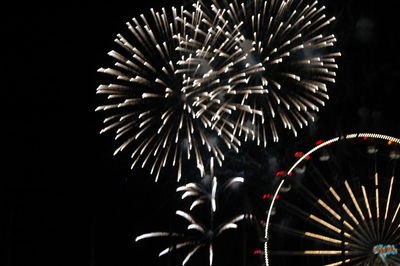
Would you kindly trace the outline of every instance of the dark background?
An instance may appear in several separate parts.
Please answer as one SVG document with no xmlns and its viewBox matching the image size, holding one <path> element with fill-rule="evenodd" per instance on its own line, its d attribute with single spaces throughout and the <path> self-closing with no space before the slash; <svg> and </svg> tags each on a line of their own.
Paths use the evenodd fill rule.
<svg viewBox="0 0 400 266">
<path fill-rule="evenodd" d="M 0 182 L 0 265 L 14 266 L 47 265 L 178 265 L 174 259 L 160 259 L 156 256 L 163 247 L 146 243 L 139 245 L 133 243 L 133 238 L 139 234 L 155 230 L 163 230 L 174 209 L 173 187 L 166 180 L 156 184 L 144 173 L 130 171 L 127 159 L 122 156 L 112 157 L 114 145 L 111 136 L 100 136 L 101 118 L 94 110 L 99 100 L 95 94 L 98 75 L 96 71 L 107 58 L 106 54 L 113 46 L 113 38 L 131 17 L 147 12 L 148 8 L 171 5 L 170 1 L 146 0 L 127 3 L 113 1 L 106 4 L 48 5 L 41 4 L 26 6 L 17 4 L 3 9 L 0 27 L 3 47 L 1 55 L 2 88 L 2 131 L 6 133 L 2 143 L 3 167 Z M 399 137 L 400 128 L 398 92 L 400 79 L 399 28 L 397 9 L 376 0 L 323 1 L 327 8 L 327 12 L 337 18 L 334 27 L 342 57 L 338 60 L 340 66 L 336 83 L 330 90 L 331 99 L 321 111 L 319 119 L 313 127 L 302 132 L 297 140 L 290 138 L 285 142 L 285 152 L 291 153 L 299 142 L 312 144 L 318 138 L 329 138 L 343 133 L 360 131 L 379 132 Z M 251 254 L 252 250 L 241 247 L 243 254 Z M 241 259 L 238 265 L 245 265 Z"/>
</svg>

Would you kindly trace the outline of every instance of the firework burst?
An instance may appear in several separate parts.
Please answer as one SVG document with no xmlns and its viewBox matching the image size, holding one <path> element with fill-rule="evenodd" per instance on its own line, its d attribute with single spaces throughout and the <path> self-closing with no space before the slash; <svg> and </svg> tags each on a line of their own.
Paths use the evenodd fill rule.
<svg viewBox="0 0 400 266">
<path fill-rule="evenodd" d="M 204 29 L 198 29 L 206 34 L 196 34 L 187 39 L 186 45 L 199 44 L 195 57 L 186 58 L 193 69 L 201 69 L 204 65 L 209 71 L 195 74 L 192 84 L 223 92 L 224 97 L 229 98 L 228 102 L 248 105 L 253 111 L 239 110 L 235 116 L 236 124 L 244 125 L 256 132 L 252 137 L 260 145 L 267 146 L 267 140 L 272 136 L 273 141 L 278 142 L 278 120 L 297 136 L 297 128 L 302 128 L 315 119 L 313 112 L 319 111 L 319 107 L 325 105 L 325 101 L 329 99 L 327 83 L 334 83 L 338 66 L 334 59 L 341 54 L 332 50 L 337 38 L 332 34 L 324 34 L 326 28 L 335 18 L 327 18 L 324 12 L 325 6 L 318 7 L 318 3 L 300 0 L 276 1 L 244 1 L 236 0 L 230 3 L 225 0 L 202 0 L 198 6 L 201 11 Z M 218 25 L 213 28 L 206 28 L 211 25 Z M 235 130 L 240 134 L 242 130 Z"/>
<path fill-rule="evenodd" d="M 176 211 L 176 215 L 190 223 L 182 233 L 158 232 L 147 233 L 136 237 L 135 241 L 138 241 L 149 238 L 162 237 L 169 237 L 173 240 L 174 244 L 160 252 L 158 256 L 162 256 L 176 250 L 188 248 L 187 256 L 181 261 L 184 266 L 196 252 L 202 248 L 206 248 L 209 255 L 209 265 L 212 266 L 214 259 L 214 249 L 213 244 L 220 235 L 227 230 L 237 228 L 239 222 L 248 219 L 252 219 L 252 216 L 247 214 L 240 214 L 219 224 L 215 223 L 215 216 L 217 212 L 217 195 L 222 193 L 235 184 L 244 182 L 243 177 L 235 177 L 228 180 L 219 187 L 217 179 L 214 175 L 214 159 L 210 158 L 210 172 L 202 179 L 200 183 L 189 183 L 177 188 L 177 192 L 182 194 L 181 199 L 189 198 L 193 200 L 190 209 L 191 212 L 196 206 L 203 206 L 205 210 L 211 210 L 205 215 L 206 221 L 202 222 L 189 213 L 180 210 Z"/>
<path fill-rule="evenodd" d="M 235 126 L 227 118 L 218 115 L 234 110 L 235 106 L 221 105 L 221 101 L 203 87 L 194 88 L 187 85 L 191 79 L 181 68 L 177 62 L 182 59 L 182 51 L 191 49 L 185 43 L 185 38 L 196 33 L 194 21 L 185 22 L 185 10 L 181 6 L 179 10 L 173 8 L 170 12 L 163 8 L 161 13 L 151 10 L 151 17 L 147 18 L 143 15 L 127 23 L 128 31 L 125 37 L 120 33 L 115 40 L 118 47 L 107 54 L 115 61 L 113 67 L 99 68 L 99 72 L 107 74 L 112 79 L 109 84 L 100 85 L 97 90 L 98 94 L 106 95 L 108 103 L 100 106 L 96 110 L 107 111 L 108 115 L 104 121 L 105 126 L 101 133 L 111 130 L 115 131 L 115 139 L 120 141 L 119 147 L 115 150 L 115 154 L 122 151 L 127 147 L 131 148 L 132 168 L 139 163 L 142 168 L 149 166 L 151 174 L 155 174 L 157 181 L 161 169 L 167 165 L 178 166 L 178 181 L 182 174 L 183 160 L 194 158 L 202 176 L 204 172 L 203 155 L 214 156 L 220 165 L 224 157 L 221 148 L 223 144 L 237 151 L 240 142 L 231 132 Z"/>
<path fill-rule="evenodd" d="M 224 231 L 231 229 L 235 229 L 238 227 L 237 223 L 246 219 L 251 219 L 250 215 L 241 214 L 216 226 L 211 225 L 207 227 L 204 223 L 200 222 L 188 213 L 178 210 L 175 214 L 189 222 L 185 232 L 181 233 L 159 232 L 154 232 L 141 235 L 136 237 L 135 241 L 139 241 L 145 239 L 159 237 L 169 237 L 173 238 L 174 244 L 160 252 L 159 256 L 165 255 L 173 251 L 185 248 L 189 248 L 188 252 L 181 265 L 185 265 L 196 252 L 201 248 L 207 248 L 209 256 L 208 260 L 210 266 L 213 265 L 214 257 L 214 250 L 213 243 Z"/>
<path fill-rule="evenodd" d="M 210 175 L 206 175 L 206 177 L 202 179 L 200 183 L 189 183 L 183 186 L 177 187 L 177 192 L 182 192 L 181 199 L 190 198 L 192 199 L 192 203 L 189 210 L 191 210 L 200 205 L 210 203 L 211 205 L 211 210 L 213 213 L 216 212 L 217 203 L 217 195 L 225 191 L 235 184 L 244 182 L 244 177 L 234 177 L 229 179 L 224 183 L 222 185 L 218 185 L 217 177 L 214 175 L 213 162 L 213 158 L 211 158 L 210 162 Z"/>
</svg>

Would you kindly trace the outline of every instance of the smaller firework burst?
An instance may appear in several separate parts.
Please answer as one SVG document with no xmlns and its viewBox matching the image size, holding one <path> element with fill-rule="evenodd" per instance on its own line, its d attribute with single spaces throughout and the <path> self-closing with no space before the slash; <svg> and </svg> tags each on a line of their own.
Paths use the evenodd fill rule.
<svg viewBox="0 0 400 266">
<path fill-rule="evenodd" d="M 210 162 L 210 174 L 205 177 L 198 183 L 189 183 L 183 186 L 177 187 L 177 192 L 182 192 L 181 199 L 190 198 L 192 199 L 192 203 L 189 210 L 193 210 L 197 206 L 204 204 L 211 203 L 211 211 L 216 213 L 217 201 L 217 195 L 222 193 L 226 190 L 235 184 L 244 182 L 244 177 L 235 177 L 231 178 L 221 185 L 218 186 L 217 176 L 214 176 L 213 164 L 213 158 L 211 158 Z"/>
<path fill-rule="evenodd" d="M 242 214 L 235 217 L 216 226 L 212 226 L 208 227 L 188 213 L 178 210 L 175 214 L 185 219 L 189 224 L 187 227 L 185 232 L 181 233 L 159 232 L 154 232 L 141 235 L 136 237 L 135 241 L 138 241 L 149 238 L 162 237 L 172 237 L 174 244 L 165 249 L 159 253 L 160 257 L 173 251 L 185 248 L 190 248 L 186 256 L 182 262 L 184 266 L 196 252 L 201 248 L 207 248 L 209 255 L 209 266 L 213 265 L 214 255 L 214 250 L 213 243 L 224 231 L 231 229 L 235 229 L 238 227 L 237 223 L 246 219 L 251 219 L 251 215 Z"/>
<path fill-rule="evenodd" d="M 186 220 L 189 224 L 183 232 L 157 232 L 147 233 L 136 237 L 135 241 L 139 241 L 144 239 L 160 237 L 168 237 L 173 240 L 173 244 L 159 253 L 159 257 L 179 249 L 188 249 L 187 254 L 183 260 L 181 265 L 185 265 L 190 259 L 199 249 L 203 248 L 207 249 L 209 256 L 209 266 L 213 265 L 214 257 L 214 249 L 213 245 L 216 239 L 225 231 L 231 229 L 237 229 L 239 222 L 252 219 L 252 215 L 244 214 L 238 215 L 219 224 L 215 224 L 214 218 L 217 210 L 217 195 L 233 185 L 237 183 L 243 183 L 244 179 L 241 177 L 232 178 L 225 182 L 222 186 L 218 186 L 217 178 L 214 175 L 213 162 L 213 158 L 210 159 L 210 172 L 207 180 L 203 178 L 202 183 L 189 183 L 181 187 L 177 188 L 177 192 L 182 192 L 182 199 L 188 198 L 194 198 L 190 208 L 191 212 L 195 207 L 204 205 L 211 210 L 207 216 L 206 222 L 195 218 L 192 214 L 180 210 L 176 211 L 176 215 Z"/>
</svg>

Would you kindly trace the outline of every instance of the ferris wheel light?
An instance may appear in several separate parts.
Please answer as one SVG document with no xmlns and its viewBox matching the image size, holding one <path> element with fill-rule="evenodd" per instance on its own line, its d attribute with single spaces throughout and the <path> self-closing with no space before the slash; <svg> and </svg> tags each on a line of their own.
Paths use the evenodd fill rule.
<svg viewBox="0 0 400 266">
<path fill-rule="evenodd" d="M 297 173 L 295 174 L 304 174 L 306 170 L 306 166 L 304 165 L 301 167 L 297 167 L 293 170 Z"/>
<path fill-rule="evenodd" d="M 290 184 L 287 186 L 282 186 L 280 190 L 279 191 L 283 193 L 286 193 L 290 191 L 291 189 L 291 185 Z"/>
<path fill-rule="evenodd" d="M 261 250 L 255 250 L 253 253 L 253 255 L 259 255 L 265 253 Z"/>
<path fill-rule="evenodd" d="M 378 152 L 378 148 L 377 150 L 376 146 L 370 145 L 372 146 L 368 146 L 367 149 L 367 153 L 370 154 L 374 154 Z"/>
<path fill-rule="evenodd" d="M 294 157 L 298 158 L 299 157 L 303 156 L 304 153 L 302 152 L 295 152 Z"/>
<path fill-rule="evenodd" d="M 322 161 L 326 161 L 330 160 L 330 156 L 329 153 L 325 152 L 324 152 L 320 155 L 319 160 Z"/>
<path fill-rule="evenodd" d="M 279 171 L 274 175 L 277 176 L 281 176 L 285 174 L 285 171 Z"/>
<path fill-rule="evenodd" d="M 264 194 L 262 197 L 262 199 L 267 199 L 271 197 L 271 195 L 269 192 L 268 194 Z"/>
<path fill-rule="evenodd" d="M 268 194 L 264 194 L 262 197 L 262 199 L 267 199 L 271 198 L 272 195 L 269 193 Z M 275 199 L 279 199 L 280 197 L 281 196 L 277 195 L 276 194 Z"/>
<path fill-rule="evenodd" d="M 391 151 L 390 151 L 389 155 L 390 159 L 395 160 L 400 159 L 400 152 L 398 151 L 393 150 Z"/>
<path fill-rule="evenodd" d="M 276 208 L 277 207 L 273 207 L 271 211 L 271 214 L 269 215 L 273 216 L 277 213 Z M 270 223 L 268 223 L 268 226 L 270 226 Z"/>
</svg>

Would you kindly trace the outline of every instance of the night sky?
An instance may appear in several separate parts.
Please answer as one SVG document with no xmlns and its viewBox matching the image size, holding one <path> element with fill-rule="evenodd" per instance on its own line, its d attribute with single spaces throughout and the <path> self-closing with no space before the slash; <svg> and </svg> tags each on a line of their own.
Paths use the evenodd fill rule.
<svg viewBox="0 0 400 266">
<path fill-rule="evenodd" d="M 171 1 L 132 1 L 128 4 L 117 1 L 93 5 L 86 4 L 74 5 L 39 4 L 31 6 L 15 5 L 3 9 L 1 28 L 2 44 L 2 67 L 3 114 L 2 131 L 6 133 L 3 139 L 3 171 L 0 180 L 0 265 L 12 266 L 55 265 L 121 266 L 132 265 L 178 265 L 176 257 L 158 259 L 158 254 L 165 246 L 149 241 L 137 244 L 132 241 L 136 235 L 155 230 L 168 230 L 177 204 L 173 180 L 164 177 L 157 185 L 145 171 L 131 171 L 127 152 L 113 158 L 113 150 L 116 146 L 111 135 L 99 135 L 103 117 L 93 111 L 101 100 L 94 94 L 100 79 L 96 70 L 108 60 L 106 53 L 114 47 L 113 39 L 129 19 L 147 12 L 150 6 L 156 8 L 171 5 Z M 338 60 L 339 68 L 336 84 L 330 88 L 331 99 L 321 111 L 317 123 L 310 129 L 303 130 L 297 140 L 288 134 L 281 145 L 271 145 L 283 169 L 293 160 L 289 156 L 300 146 L 309 148 L 316 139 L 326 139 L 342 134 L 362 131 L 377 132 L 400 137 L 399 101 L 398 96 L 400 77 L 399 32 L 398 14 L 395 8 L 376 0 L 326 0 L 327 13 L 336 17 L 333 29 L 338 39 L 337 46 L 343 56 Z M 237 254 L 237 264 L 215 264 L 223 265 L 260 265 L 257 260 L 243 259 L 243 255 L 251 258 L 251 244 L 235 246 L 232 241 L 220 244 L 221 255 Z M 239 241 L 246 237 L 242 233 L 231 238 Z M 205 262 L 200 255 L 193 264 Z M 250 234 L 255 234 L 256 229 L 249 229 Z M 248 146 L 248 153 L 252 154 L 252 148 Z M 172 1 L 177 5 L 183 1 Z"/>
</svg>

